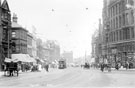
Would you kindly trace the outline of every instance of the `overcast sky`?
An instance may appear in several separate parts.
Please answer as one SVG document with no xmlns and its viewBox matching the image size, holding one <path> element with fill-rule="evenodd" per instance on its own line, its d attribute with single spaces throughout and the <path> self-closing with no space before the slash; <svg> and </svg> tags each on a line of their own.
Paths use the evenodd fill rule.
<svg viewBox="0 0 135 88">
<path fill-rule="evenodd" d="M 18 18 L 18 23 L 24 27 L 26 27 L 31 33 L 32 29 L 32 24 L 37 29 L 36 32 L 38 33 L 37 36 L 42 38 L 45 42 L 46 39 L 57 40 L 59 43 L 61 47 L 61 51 L 65 50 L 72 50 L 74 53 L 74 57 L 84 56 L 86 50 L 87 54 L 90 54 L 91 50 L 91 36 L 97 27 L 99 18 L 101 18 L 102 10 L 102 0 L 7 0 L 12 14 L 15 13 L 17 14 Z"/>
</svg>

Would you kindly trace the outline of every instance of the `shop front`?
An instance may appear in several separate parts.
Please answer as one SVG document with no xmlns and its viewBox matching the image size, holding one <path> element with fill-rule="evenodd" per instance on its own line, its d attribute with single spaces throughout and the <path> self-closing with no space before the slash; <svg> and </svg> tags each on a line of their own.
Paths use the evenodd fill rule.
<svg viewBox="0 0 135 88">
<path fill-rule="evenodd" d="M 135 67 L 135 59 L 134 61 L 135 57 L 134 59 L 135 55 L 135 42 L 125 42 L 127 43 L 122 43 L 118 44 L 118 54 L 119 60 L 121 63 L 121 65 L 125 67 L 125 66 L 127 62 L 133 66 L 131 67 Z"/>
</svg>

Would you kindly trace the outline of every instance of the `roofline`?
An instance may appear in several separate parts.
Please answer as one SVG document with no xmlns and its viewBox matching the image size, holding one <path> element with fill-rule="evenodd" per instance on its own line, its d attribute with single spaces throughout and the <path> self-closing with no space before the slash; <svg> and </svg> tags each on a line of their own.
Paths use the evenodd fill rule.
<svg viewBox="0 0 135 88">
<path fill-rule="evenodd" d="M 28 32 L 28 30 L 22 27 L 11 27 L 12 31 L 14 29 L 19 30 L 23 30 L 27 32 Z"/>
</svg>

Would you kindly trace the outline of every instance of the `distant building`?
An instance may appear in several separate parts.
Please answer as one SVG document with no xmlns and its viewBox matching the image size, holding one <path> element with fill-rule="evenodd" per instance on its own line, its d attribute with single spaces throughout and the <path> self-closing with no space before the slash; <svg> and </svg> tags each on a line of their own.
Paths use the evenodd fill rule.
<svg viewBox="0 0 135 88">
<path fill-rule="evenodd" d="M 31 35 L 33 36 L 32 43 L 32 55 L 35 59 L 37 56 L 37 47 L 36 42 L 36 38 L 34 34 Z"/>
<path fill-rule="evenodd" d="M 98 28 L 92 36 L 92 58 L 95 58 L 95 63 L 99 63 L 100 60 L 99 60 L 102 56 L 103 52 L 102 51 L 102 45 L 103 41 L 102 34 L 103 27 L 102 29 L 101 19 L 99 19 L 99 30 Z"/>
<path fill-rule="evenodd" d="M 41 39 L 39 37 L 36 41 L 37 53 L 36 53 L 38 58 L 42 59 L 43 57 L 43 43 Z"/>
<path fill-rule="evenodd" d="M 65 59 L 66 59 L 67 63 L 73 63 L 73 52 L 71 51 L 64 51 L 61 56 Z"/>
<path fill-rule="evenodd" d="M 11 52 L 12 54 L 11 47 L 12 49 L 11 38 L 11 17 L 10 10 L 8 5 L 7 0 L 4 0 L 1 5 L 1 0 L 0 1 L 0 70 L 3 70 L 3 64 L 5 57 L 11 57 Z"/>
<path fill-rule="evenodd" d="M 56 43 L 58 42 L 53 40 L 49 40 L 46 42 L 48 49 L 49 47 L 50 52 L 49 53 L 49 61 L 52 62 L 57 60 L 57 62 L 60 58 L 60 47 L 58 43 Z"/>
<path fill-rule="evenodd" d="M 50 54 L 50 49 L 45 46 L 43 46 L 43 58 L 41 59 L 45 60 L 49 60 Z"/>
<path fill-rule="evenodd" d="M 13 18 L 12 25 L 12 47 L 13 45 L 12 49 L 12 53 L 15 54 L 22 53 L 23 54 L 27 54 L 27 33 L 28 31 L 17 23 L 17 19 L 18 19 L 16 15 L 17 14 L 14 14 L 12 20 Z"/>
</svg>

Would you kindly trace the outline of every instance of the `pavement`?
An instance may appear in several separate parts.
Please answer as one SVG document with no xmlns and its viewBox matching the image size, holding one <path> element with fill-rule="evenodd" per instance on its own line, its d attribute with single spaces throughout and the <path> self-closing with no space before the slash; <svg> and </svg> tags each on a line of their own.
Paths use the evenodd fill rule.
<svg viewBox="0 0 135 88">
<path fill-rule="evenodd" d="M 24 72 L 20 71 L 19 70 L 19 74 L 30 73 L 31 71 Z M 0 77 L 4 76 L 4 71 L 0 71 Z M 54 71 L 58 69 L 56 69 L 50 68 L 49 71 L 54 72 L 56 72 Z M 43 68 L 41 71 L 45 71 L 46 72 Z"/>
<path fill-rule="evenodd" d="M 4 72 L 0 71 L 0 77 L 4 75 Z"/>
<path fill-rule="evenodd" d="M 126 68 L 120 68 L 118 71 L 120 72 L 124 72 L 122 71 L 127 72 L 135 71 L 135 69 L 130 69 L 126 70 Z M 0 77 L 4 76 L 4 72 L 2 71 L 0 71 Z M 20 71 L 19 74 L 28 73 L 32 71 L 24 72 Z M 51 67 L 50 71 L 52 72 L 56 72 L 54 71 L 58 69 L 52 69 Z M 111 68 L 111 71 L 117 71 L 115 68 Z M 44 71 L 43 69 L 42 71 Z"/>
<path fill-rule="evenodd" d="M 23 88 L 44 88 L 94 88 L 114 88 L 135 88 L 135 69 L 128 70 L 122 69 L 121 69 L 118 71 L 112 68 L 112 72 L 101 72 L 98 68 L 98 70 L 93 68 L 93 69 L 72 68 L 62 69 L 54 69 L 50 68 L 48 73 L 47 71 L 43 70 L 40 72 L 24 72 L 19 75 L 19 77 L 13 76 L 15 77 L 4 77 L 0 78 L 0 88 Z"/>
</svg>

